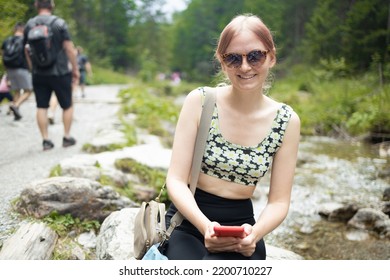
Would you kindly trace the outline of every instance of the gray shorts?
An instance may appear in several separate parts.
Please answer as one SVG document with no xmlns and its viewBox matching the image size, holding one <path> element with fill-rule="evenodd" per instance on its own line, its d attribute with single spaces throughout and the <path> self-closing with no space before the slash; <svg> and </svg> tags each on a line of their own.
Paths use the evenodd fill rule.
<svg viewBox="0 0 390 280">
<path fill-rule="evenodd" d="M 18 68 L 16 69 L 7 69 L 7 76 L 9 80 L 11 85 L 10 86 L 11 91 L 15 90 L 19 90 L 23 89 L 24 90 L 28 90 L 32 91 L 33 88 L 32 83 L 32 78 L 30 72 L 26 69 L 22 68 Z"/>
</svg>

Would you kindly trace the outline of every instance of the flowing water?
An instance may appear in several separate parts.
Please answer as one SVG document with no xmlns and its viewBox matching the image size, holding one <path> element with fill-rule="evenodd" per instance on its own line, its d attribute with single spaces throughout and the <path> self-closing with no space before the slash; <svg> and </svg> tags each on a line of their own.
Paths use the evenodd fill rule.
<svg viewBox="0 0 390 280">
<path fill-rule="evenodd" d="M 385 260 L 390 259 L 390 240 L 381 238 L 374 233 L 366 232 L 357 232 L 347 227 L 345 223 L 325 221 L 318 213 L 322 205 L 329 202 L 352 203 L 361 207 L 367 207 L 381 209 L 383 203 L 382 199 L 384 190 L 390 186 L 390 158 L 380 158 L 377 146 L 358 143 L 344 142 L 322 137 L 311 137 L 302 139 L 299 152 L 299 157 L 292 194 L 290 210 L 286 220 L 275 230 L 265 238 L 266 242 L 273 245 L 288 249 L 301 255 L 306 259 L 314 259 L 318 260 L 325 259 Z M 256 212 L 260 211 L 265 202 L 263 198 L 254 203 Z M 266 194 L 268 179 L 260 185 L 260 194 Z M 351 239 L 359 239 L 360 235 L 362 241 L 351 241 Z M 346 237 L 353 234 L 354 238 Z"/>
</svg>

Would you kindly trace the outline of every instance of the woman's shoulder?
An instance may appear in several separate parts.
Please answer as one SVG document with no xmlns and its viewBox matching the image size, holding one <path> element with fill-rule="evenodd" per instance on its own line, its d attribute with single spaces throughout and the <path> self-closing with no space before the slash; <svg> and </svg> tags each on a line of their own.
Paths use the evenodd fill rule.
<svg viewBox="0 0 390 280">
<path fill-rule="evenodd" d="M 214 87 L 202 86 L 199 87 L 194 89 L 186 95 L 186 100 L 193 101 L 197 101 L 201 100 L 203 104 L 203 101 L 207 93 L 212 91 L 216 92 L 218 90 Z"/>
<path fill-rule="evenodd" d="M 269 97 L 267 97 L 268 101 L 271 106 L 273 106 L 275 111 L 278 112 L 279 117 L 286 118 L 286 119 L 288 122 L 292 122 L 299 126 L 300 122 L 300 119 L 298 115 L 294 110 L 293 107 L 286 103 L 277 101 Z"/>
</svg>

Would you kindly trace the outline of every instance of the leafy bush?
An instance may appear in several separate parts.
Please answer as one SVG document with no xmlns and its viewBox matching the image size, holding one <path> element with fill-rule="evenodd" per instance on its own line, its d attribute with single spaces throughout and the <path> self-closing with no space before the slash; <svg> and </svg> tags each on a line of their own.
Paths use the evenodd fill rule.
<svg viewBox="0 0 390 280">
<path fill-rule="evenodd" d="M 180 108 L 176 105 L 174 103 L 172 99 L 163 95 L 163 88 L 149 87 L 143 84 L 144 85 L 137 85 L 121 92 L 120 94 L 123 100 L 122 114 L 127 114 L 131 113 L 136 114 L 135 126 L 145 129 L 151 134 L 164 137 L 173 137 L 162 126 L 162 121 L 166 121 L 172 124 L 176 124 L 178 117 Z"/>
<path fill-rule="evenodd" d="M 87 80 L 88 84 L 94 85 L 105 84 L 127 84 L 131 83 L 133 79 L 128 75 L 122 73 L 116 72 L 115 71 L 108 68 L 104 68 L 99 66 L 93 65 L 93 76 L 89 77 L 88 75 Z"/>
<path fill-rule="evenodd" d="M 380 131 L 390 133 L 390 116 L 388 113 L 390 110 L 390 85 L 385 84 L 381 89 L 377 72 L 371 72 L 356 77 L 348 76 L 342 60 L 324 63 L 326 67 L 312 69 L 306 66 L 297 66 L 289 70 L 285 78 L 277 80 L 271 92 L 271 96 L 280 101 L 291 105 L 301 118 L 302 135 L 340 135 L 340 133 L 345 135 L 356 136 L 363 135 Z"/>
</svg>

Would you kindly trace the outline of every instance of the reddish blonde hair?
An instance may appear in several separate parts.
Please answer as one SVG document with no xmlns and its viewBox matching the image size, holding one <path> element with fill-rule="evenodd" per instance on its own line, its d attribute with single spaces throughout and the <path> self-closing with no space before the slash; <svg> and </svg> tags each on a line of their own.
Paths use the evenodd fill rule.
<svg viewBox="0 0 390 280">
<path fill-rule="evenodd" d="M 276 51 L 274 43 L 273 38 L 270 31 L 260 18 L 254 15 L 250 14 L 242 14 L 244 15 L 239 15 L 232 19 L 228 25 L 224 28 L 220 35 L 215 53 L 216 58 L 220 63 L 222 60 L 222 55 L 225 54 L 228 47 L 232 39 L 239 33 L 244 30 L 248 30 L 254 33 L 265 46 L 266 48 L 273 57 L 276 58 Z"/>
</svg>

